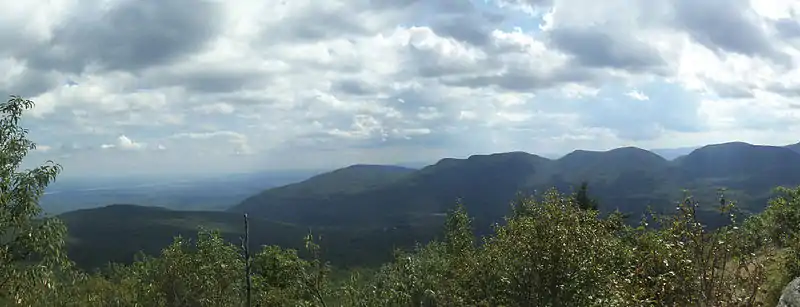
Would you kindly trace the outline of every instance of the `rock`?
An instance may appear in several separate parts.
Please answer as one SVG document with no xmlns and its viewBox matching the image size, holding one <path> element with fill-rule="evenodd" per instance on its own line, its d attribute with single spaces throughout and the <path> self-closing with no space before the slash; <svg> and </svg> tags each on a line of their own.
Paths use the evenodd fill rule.
<svg viewBox="0 0 800 307">
<path fill-rule="evenodd" d="M 800 307 L 800 277 L 796 278 L 785 287 L 783 291 L 779 301 L 776 307 Z"/>
</svg>

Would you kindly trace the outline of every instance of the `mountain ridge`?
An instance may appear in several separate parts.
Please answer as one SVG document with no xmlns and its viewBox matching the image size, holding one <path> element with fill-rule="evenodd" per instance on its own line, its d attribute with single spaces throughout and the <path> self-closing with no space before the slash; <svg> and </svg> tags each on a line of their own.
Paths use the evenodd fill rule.
<svg viewBox="0 0 800 307">
<path fill-rule="evenodd" d="M 755 145 L 743 142 L 729 142 L 703 146 L 675 160 L 669 160 L 651 151 L 636 147 L 629 146 L 603 151 L 576 150 L 557 159 L 551 159 L 522 151 L 477 155 L 472 155 L 466 158 L 444 158 L 433 164 L 407 173 L 393 181 L 383 183 L 346 195 L 329 194 L 313 199 L 300 195 L 290 198 L 282 197 L 279 188 L 263 191 L 270 196 L 258 199 L 249 198 L 227 210 L 231 212 L 246 212 L 259 216 L 267 216 L 295 223 L 317 225 L 333 225 L 343 223 L 414 223 L 413 219 L 422 219 L 445 212 L 460 198 L 468 210 L 485 223 L 499 220 L 508 213 L 509 205 L 517 192 L 527 193 L 540 192 L 551 187 L 568 192 L 581 182 L 587 181 L 601 202 L 601 210 L 606 211 L 617 209 L 639 215 L 649 206 L 667 210 L 680 196 L 683 189 L 698 193 L 702 200 L 714 200 L 720 188 L 732 188 L 731 195 L 742 197 L 746 210 L 759 211 L 749 204 L 756 199 L 760 200 L 768 193 L 767 186 L 800 184 L 800 153 L 786 146 Z M 313 178 L 293 185 L 313 189 Z"/>
</svg>

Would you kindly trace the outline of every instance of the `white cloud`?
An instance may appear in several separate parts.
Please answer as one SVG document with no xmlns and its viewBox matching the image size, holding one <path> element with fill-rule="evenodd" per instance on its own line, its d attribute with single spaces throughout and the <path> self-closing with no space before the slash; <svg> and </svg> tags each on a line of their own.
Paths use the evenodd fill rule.
<svg viewBox="0 0 800 307">
<path fill-rule="evenodd" d="M 125 135 L 122 135 L 117 138 L 117 142 L 113 144 L 103 144 L 99 146 L 103 149 L 110 149 L 131 150 L 139 150 L 145 148 L 146 144 L 142 143 L 135 142 Z"/>
<path fill-rule="evenodd" d="M 636 90 L 629 91 L 631 92 L 626 93 L 627 96 L 632 98 L 636 100 L 644 101 L 645 100 L 649 100 L 649 98 L 647 95 L 640 91 Z"/>
<path fill-rule="evenodd" d="M 352 0 L 312 1 L 211 1 L 167 0 L 79 1 L 62 0 L 45 3 L 17 1 L 0 4 L 0 40 L 16 42 L 0 46 L 0 95 L 19 94 L 36 101 L 37 107 L 26 121 L 35 140 L 53 147 L 36 151 L 60 161 L 70 172 L 91 174 L 102 170 L 92 165 L 107 165 L 102 171 L 123 173 L 133 169 L 114 166 L 122 159 L 144 172 L 214 171 L 344 165 L 359 162 L 392 163 L 507 150 L 521 150 L 546 154 L 563 153 L 577 148 L 598 149 L 628 145 L 647 147 L 691 146 L 700 143 L 734 140 L 779 144 L 800 131 L 796 101 L 800 89 L 800 4 L 791 0 L 629 1 L 550 0 L 442 1 L 370 1 Z M 130 28 L 118 20 L 138 25 Z"/>
</svg>

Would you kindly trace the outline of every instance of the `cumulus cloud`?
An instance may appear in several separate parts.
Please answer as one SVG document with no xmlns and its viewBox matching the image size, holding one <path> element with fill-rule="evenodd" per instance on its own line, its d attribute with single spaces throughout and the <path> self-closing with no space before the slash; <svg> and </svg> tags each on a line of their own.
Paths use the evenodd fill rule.
<svg viewBox="0 0 800 307">
<path fill-rule="evenodd" d="M 35 153 L 61 160 L 67 170 L 92 175 L 103 164 L 112 172 L 121 158 L 134 167 L 119 166 L 116 172 L 228 171 L 259 168 L 332 167 L 358 162 L 387 163 L 434 160 L 443 157 L 517 149 L 556 156 L 577 148 L 600 149 L 626 145 L 662 148 L 735 140 L 772 144 L 791 143 L 800 128 L 795 100 L 800 92 L 800 3 L 788 0 L 631 1 L 541 0 L 446 1 L 442 0 L 222 1 L 157 0 L 61 1 L 14 1 L 0 4 L 0 39 L 7 43 L 0 47 L 0 95 L 19 94 L 38 102 L 26 121 L 35 140 L 52 147 Z"/>
<path fill-rule="evenodd" d="M 116 143 L 110 144 L 104 144 L 100 145 L 100 148 L 105 149 L 110 149 L 131 150 L 139 150 L 145 148 L 146 144 L 136 142 L 132 140 L 128 137 L 124 135 L 121 135 L 117 138 Z"/>
</svg>

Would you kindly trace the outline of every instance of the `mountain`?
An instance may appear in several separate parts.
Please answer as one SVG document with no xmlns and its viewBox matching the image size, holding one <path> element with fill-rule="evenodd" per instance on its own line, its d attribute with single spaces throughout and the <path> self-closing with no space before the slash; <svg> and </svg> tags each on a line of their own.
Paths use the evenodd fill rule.
<svg viewBox="0 0 800 307">
<path fill-rule="evenodd" d="M 358 204 L 348 202 L 354 195 L 359 203 L 365 203 L 373 201 L 373 192 L 397 182 L 417 170 L 398 166 L 374 165 L 354 165 L 344 168 L 318 175 L 301 182 L 267 190 L 246 199 L 242 203 L 258 204 L 259 212 L 255 215 L 275 220 L 286 221 L 291 221 L 304 225 L 319 225 L 319 223 L 310 223 L 302 217 L 307 216 L 315 220 L 328 220 L 326 226 L 346 224 L 348 220 L 346 216 L 341 216 L 341 212 L 350 211 L 346 207 L 359 207 Z M 341 205 L 319 207 L 325 203 L 333 203 Z M 231 210 L 229 211 L 242 213 L 250 210 Z M 369 212 L 363 211 L 358 214 L 368 214 Z"/>
<path fill-rule="evenodd" d="M 727 197 L 741 201 L 744 208 L 750 211 L 759 211 L 774 186 L 800 184 L 800 154 L 786 147 L 753 145 L 739 142 L 703 146 L 682 157 L 670 161 L 650 151 L 633 147 L 620 148 L 603 152 L 578 150 L 554 160 L 522 152 L 472 156 L 466 159 L 443 159 L 433 165 L 384 181 L 358 187 L 348 186 L 347 193 L 329 193 L 328 186 L 319 186 L 320 179 L 314 178 L 285 187 L 270 189 L 231 208 L 230 212 L 247 212 L 253 215 L 305 225 L 327 226 L 349 224 L 366 225 L 417 225 L 440 220 L 442 215 L 460 198 L 479 224 L 498 222 L 509 212 L 509 204 L 517 192 L 529 193 L 554 187 L 568 193 L 582 181 L 588 181 L 591 195 L 599 200 L 601 211 L 618 210 L 632 214 L 632 220 L 637 220 L 649 205 L 661 213 L 672 209 L 675 201 L 681 200 L 683 188 L 691 191 L 696 198 L 707 204 L 716 204 L 719 188 L 728 188 Z M 710 205 L 701 215 L 712 225 L 725 222 L 725 217 L 716 214 Z M 338 182 L 338 172 L 327 173 L 322 182 Z M 341 176 L 343 182 L 354 182 L 351 177 Z M 317 191 L 307 195 L 296 191 Z"/>
<path fill-rule="evenodd" d="M 728 143 L 704 146 L 675 161 L 681 166 L 683 180 L 688 180 L 696 178 L 717 179 L 730 181 L 737 180 L 743 180 L 766 173 L 778 181 L 792 180 L 796 176 L 791 173 L 800 168 L 800 155 L 791 149 L 783 147 L 754 145 L 742 142 Z"/>
<path fill-rule="evenodd" d="M 273 189 L 268 191 L 264 197 L 269 197 L 269 194 L 276 193 L 282 195 L 287 195 L 309 197 L 326 196 L 334 194 L 351 194 L 374 188 L 391 183 L 416 170 L 415 169 L 398 166 L 380 165 L 366 165 L 360 164 L 351 166 L 318 175 L 308 179 L 302 184 L 291 184 Z"/>
<path fill-rule="evenodd" d="M 796 152 L 800 153 L 800 142 L 794 144 L 783 146 L 790 149 Z"/>
<path fill-rule="evenodd" d="M 677 159 L 676 163 L 680 166 L 680 179 L 684 182 L 691 183 L 695 187 L 702 187 L 725 188 L 734 191 L 745 209 L 752 211 L 759 211 L 771 194 L 770 190 L 778 185 L 791 186 L 800 185 L 800 154 L 786 147 L 753 145 L 741 142 L 734 142 L 722 144 L 710 145 L 699 148 L 688 155 Z"/>
<path fill-rule="evenodd" d="M 158 255 L 162 249 L 173 242 L 173 237 L 178 236 L 194 240 L 200 227 L 219 230 L 223 238 L 238 245 L 243 234 L 243 215 L 217 211 L 175 211 L 160 207 L 116 204 L 97 208 L 72 211 L 58 216 L 66 225 L 68 230 L 67 251 L 71 260 L 84 269 L 98 268 L 109 262 L 129 263 L 140 250 L 149 255 Z M 337 266 L 377 265 L 391 259 L 395 247 L 411 247 L 414 243 L 432 240 L 440 231 L 441 225 L 430 228 L 402 228 L 364 229 L 357 227 L 325 228 L 312 228 L 253 217 L 249 220 L 251 248 L 258 249 L 263 245 L 275 245 L 304 251 L 303 238 L 310 230 L 316 235 L 321 236 L 320 245 L 325 258 Z"/>
</svg>

